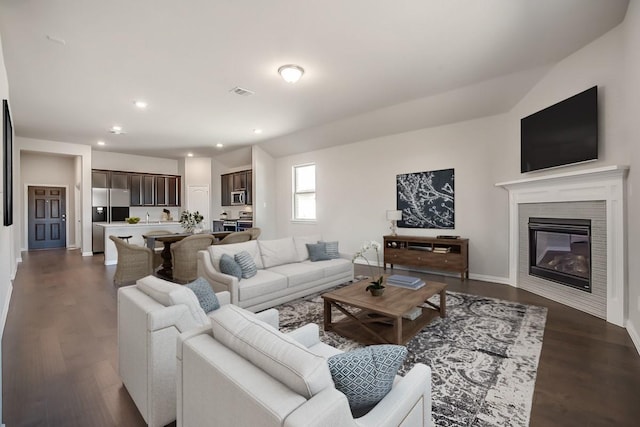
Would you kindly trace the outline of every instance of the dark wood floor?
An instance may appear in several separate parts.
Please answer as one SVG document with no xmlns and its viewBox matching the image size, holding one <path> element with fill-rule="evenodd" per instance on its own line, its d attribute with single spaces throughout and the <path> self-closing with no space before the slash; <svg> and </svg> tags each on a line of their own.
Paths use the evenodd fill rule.
<svg viewBox="0 0 640 427">
<path fill-rule="evenodd" d="M 38 426 L 145 426 L 144 422 L 118 378 L 116 343 L 116 290 L 111 282 L 115 268 L 102 266 L 102 257 L 81 257 L 78 251 L 55 250 L 24 253 L 16 278 L 3 340 L 3 420 L 7 427 Z M 447 282 L 451 290 L 545 306 L 549 308 L 531 415 L 531 426 L 640 426 L 640 358 L 625 330 L 583 313 L 510 286 L 432 275 L 420 275 L 425 278 Z M 366 274 L 366 270 L 357 265 L 356 272 Z"/>
</svg>

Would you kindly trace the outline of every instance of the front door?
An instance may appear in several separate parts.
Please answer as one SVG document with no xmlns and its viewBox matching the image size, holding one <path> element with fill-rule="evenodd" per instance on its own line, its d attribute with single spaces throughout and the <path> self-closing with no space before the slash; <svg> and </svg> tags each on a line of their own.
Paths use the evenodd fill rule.
<svg viewBox="0 0 640 427">
<path fill-rule="evenodd" d="M 42 187 L 28 186 L 28 238 L 30 250 L 37 249 L 63 248 L 66 247 L 66 238 L 65 189 L 58 187 Z"/>
</svg>

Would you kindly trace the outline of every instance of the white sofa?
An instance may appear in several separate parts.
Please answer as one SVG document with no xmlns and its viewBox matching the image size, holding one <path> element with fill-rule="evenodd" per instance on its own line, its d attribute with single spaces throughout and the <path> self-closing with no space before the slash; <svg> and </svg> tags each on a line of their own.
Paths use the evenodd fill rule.
<svg viewBox="0 0 640 427">
<path fill-rule="evenodd" d="M 198 251 L 197 270 L 198 276 L 207 279 L 216 292 L 227 291 L 231 293 L 231 303 L 252 311 L 263 310 L 330 287 L 353 280 L 353 264 L 350 257 L 340 253 L 340 258 L 314 262 L 310 261 L 306 243 L 316 243 L 322 238 L 317 236 L 290 237 L 272 240 L 253 240 L 247 242 L 223 245 L 212 245 L 205 251 Z M 241 251 L 246 251 L 252 256 L 257 268 L 257 273 L 253 278 L 239 280 L 235 277 L 220 272 L 220 259 L 223 253 L 232 256 Z"/>
<path fill-rule="evenodd" d="M 431 372 L 429 367 L 418 363 L 403 377 L 397 377 L 390 392 L 364 416 L 354 419 L 349 408 L 347 397 L 335 388 L 326 358 L 341 351 L 320 342 L 317 325 L 309 324 L 289 334 L 284 334 L 249 315 L 248 311 L 229 305 L 211 314 L 212 326 L 192 330 L 179 336 L 177 352 L 178 409 L 177 427 L 268 427 L 273 426 L 296 427 L 345 426 L 410 427 L 431 425 Z"/>
<path fill-rule="evenodd" d="M 140 279 L 135 285 L 118 288 L 118 370 L 123 383 L 144 419 L 150 427 L 164 426 L 176 419 L 176 348 L 177 336 L 181 333 L 210 324 L 210 320 L 200 306 L 194 293 L 183 286 L 151 276 Z M 278 310 L 271 309 L 256 315 L 276 328 L 278 327 Z M 215 294 L 222 306 L 230 303 L 230 294 L 225 292 Z"/>
</svg>

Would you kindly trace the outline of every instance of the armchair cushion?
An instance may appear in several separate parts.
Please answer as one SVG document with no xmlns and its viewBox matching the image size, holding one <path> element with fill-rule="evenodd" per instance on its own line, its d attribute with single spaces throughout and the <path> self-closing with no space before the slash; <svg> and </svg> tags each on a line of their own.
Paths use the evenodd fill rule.
<svg viewBox="0 0 640 427">
<path fill-rule="evenodd" d="M 136 283 L 138 289 L 163 305 L 168 306 L 183 304 L 187 306 L 191 315 L 198 325 L 203 326 L 209 322 L 206 314 L 202 308 L 195 293 L 181 285 L 175 284 L 150 275 L 138 280 Z"/>
<path fill-rule="evenodd" d="M 231 255 L 225 253 L 220 256 L 220 272 L 226 274 L 231 275 L 235 277 L 239 280 L 242 279 L 242 268 L 235 260 Z"/>
<path fill-rule="evenodd" d="M 334 355 L 328 358 L 328 364 L 336 389 L 345 394 L 347 398 L 354 417 L 359 417 L 365 414 L 387 395 L 392 388 L 395 377 L 400 366 L 403 362 L 407 354 L 407 347 L 395 345 L 376 345 Z"/>
<path fill-rule="evenodd" d="M 253 313 L 233 305 L 227 305 L 210 314 L 213 336 L 218 341 L 255 365 L 297 393 L 309 398 L 326 388 L 332 386 L 332 381 L 325 357 L 316 355 L 301 344 L 267 324 L 257 319 Z"/>
<path fill-rule="evenodd" d="M 221 307 L 217 297 L 215 293 L 206 279 L 200 277 L 194 281 L 185 285 L 185 287 L 191 290 L 196 296 L 200 305 L 205 313 L 209 313 Z"/>
<path fill-rule="evenodd" d="M 247 251 L 242 251 L 235 254 L 234 257 L 235 262 L 240 266 L 241 270 L 241 277 L 244 279 L 249 279 L 257 274 L 257 268 L 255 263 L 252 257 Z"/>
</svg>

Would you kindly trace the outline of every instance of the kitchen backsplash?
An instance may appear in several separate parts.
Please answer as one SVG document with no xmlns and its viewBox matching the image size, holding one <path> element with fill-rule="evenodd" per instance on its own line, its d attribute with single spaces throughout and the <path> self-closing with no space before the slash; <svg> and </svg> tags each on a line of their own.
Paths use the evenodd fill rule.
<svg viewBox="0 0 640 427">
<path fill-rule="evenodd" d="M 141 206 L 142 207 L 132 206 L 130 209 L 130 217 L 139 217 L 143 222 L 146 218 L 147 211 L 149 213 L 149 217 L 150 221 L 157 222 L 162 218 L 163 209 L 167 209 L 169 210 L 174 221 L 179 221 L 180 213 L 183 209 L 180 207 L 155 207 L 151 206 L 147 207 Z"/>
</svg>

